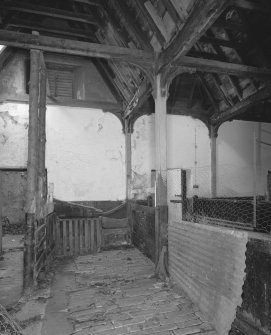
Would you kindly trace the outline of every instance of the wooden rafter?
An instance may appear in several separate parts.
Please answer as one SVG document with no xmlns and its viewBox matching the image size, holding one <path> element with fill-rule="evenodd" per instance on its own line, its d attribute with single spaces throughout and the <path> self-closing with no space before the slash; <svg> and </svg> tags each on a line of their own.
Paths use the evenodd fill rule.
<svg viewBox="0 0 271 335">
<path fill-rule="evenodd" d="M 88 14 L 89 15 L 81 14 L 77 14 L 73 12 L 45 6 L 41 6 L 34 4 L 25 3 L 13 1 L 9 2 L 3 3 L 3 8 L 10 11 L 40 15 L 54 18 L 58 19 L 62 19 L 86 23 L 91 25 L 95 25 L 97 24 L 95 19 L 92 15 Z"/>
<path fill-rule="evenodd" d="M 134 110 L 138 110 L 144 103 L 148 98 L 150 95 L 152 91 L 152 88 L 149 82 L 145 79 L 138 88 L 128 104 L 126 109 L 124 113 L 124 118 L 127 118 L 131 116 L 134 111 Z"/>
<path fill-rule="evenodd" d="M 259 103 L 260 102 L 268 99 L 271 98 L 271 87 L 269 86 L 260 90 L 254 94 L 245 99 L 240 102 L 235 104 L 235 105 L 224 112 L 220 113 L 215 113 L 211 118 L 212 125 L 213 124 L 220 124 L 224 122 L 232 119 L 236 117 L 237 116 L 239 116 L 247 111 L 247 109 Z"/>
<path fill-rule="evenodd" d="M 134 62 L 152 66 L 154 62 L 154 57 L 153 53 L 140 50 L 120 47 L 105 45 L 94 43 L 83 42 L 57 38 L 40 36 L 9 31 L 5 30 L 0 30 L 0 44 L 27 49 L 36 49 L 53 52 L 74 55 L 119 60 L 125 62 Z"/>
<path fill-rule="evenodd" d="M 203 74 L 202 73 L 198 73 L 198 77 L 208 97 L 212 105 L 215 112 L 217 112 L 219 111 L 219 107 L 216 101 L 215 100 L 208 83 L 205 78 Z"/>
<path fill-rule="evenodd" d="M 128 33 L 135 41 L 136 42 L 140 44 L 144 50 L 150 50 L 152 49 L 149 42 L 148 38 L 144 32 L 139 28 L 137 23 L 136 23 L 134 18 L 130 12 L 128 7 L 125 2 L 126 1 L 113 1 L 114 7 L 116 7 L 121 16 L 122 20 L 124 21 L 125 27 Z"/>
<path fill-rule="evenodd" d="M 112 94 L 115 97 L 116 101 L 120 102 L 126 99 L 124 97 L 121 92 L 118 88 L 114 81 L 113 74 L 113 73 L 108 64 L 99 59 L 93 59 L 92 61 L 98 71 L 102 77 Z"/>
<path fill-rule="evenodd" d="M 14 50 L 11 48 L 5 48 L 0 54 L 0 71 L 1 71 L 10 59 L 14 53 Z"/>
<path fill-rule="evenodd" d="M 194 69 L 196 71 L 203 72 L 218 73 L 236 76 L 240 77 L 271 78 L 271 68 L 261 68 L 239 64 L 224 62 L 215 60 L 203 59 L 187 56 L 182 56 L 175 62 L 174 66 L 178 67 L 178 66 L 182 67 L 186 67 Z"/>
<path fill-rule="evenodd" d="M 153 32 L 154 32 L 161 46 L 165 42 L 165 38 L 164 37 L 161 33 L 156 24 L 153 20 L 153 18 L 152 18 L 147 10 L 144 5 L 144 1 L 140 0 L 135 0 L 136 5 L 137 5 L 141 12 L 144 16 Z"/>
<path fill-rule="evenodd" d="M 225 0 L 207 0 L 205 1 L 197 1 L 196 4 L 192 10 L 184 25 L 177 35 L 166 50 L 162 52 L 159 58 L 159 63 L 160 67 L 166 64 L 173 62 L 181 56 L 186 54 L 221 14 L 227 6 L 228 2 Z"/>
</svg>

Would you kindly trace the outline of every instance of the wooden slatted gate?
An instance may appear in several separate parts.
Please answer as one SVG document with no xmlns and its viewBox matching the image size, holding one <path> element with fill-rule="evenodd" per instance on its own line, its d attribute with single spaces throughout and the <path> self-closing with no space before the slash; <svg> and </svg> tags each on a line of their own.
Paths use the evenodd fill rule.
<svg viewBox="0 0 271 335">
<path fill-rule="evenodd" d="M 102 240 L 102 231 L 101 220 L 98 218 L 68 218 L 64 219 L 58 219 L 56 223 L 56 256 L 73 256 L 90 254 L 99 252 L 101 248 Z"/>
</svg>

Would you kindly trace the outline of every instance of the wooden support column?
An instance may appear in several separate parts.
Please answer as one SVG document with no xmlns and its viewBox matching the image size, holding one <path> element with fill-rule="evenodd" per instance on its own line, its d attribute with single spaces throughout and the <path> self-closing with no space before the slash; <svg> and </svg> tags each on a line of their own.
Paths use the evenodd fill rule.
<svg viewBox="0 0 271 335">
<path fill-rule="evenodd" d="M 125 121 L 125 150 L 126 156 L 125 154 L 126 168 L 126 200 L 129 201 L 127 200 L 131 199 L 131 191 L 132 171 L 132 154 L 131 137 L 132 131 L 129 120 L 127 118 Z"/>
<path fill-rule="evenodd" d="M 210 136 L 211 156 L 211 197 L 214 198 L 217 196 L 217 145 L 216 147 L 217 131 L 218 131 L 217 127 L 211 126 L 210 129 Z"/>
<path fill-rule="evenodd" d="M 30 81 L 29 104 L 29 117 L 28 140 L 28 151 L 27 174 L 26 210 L 26 228 L 24 246 L 24 290 L 31 289 L 33 282 L 33 267 L 34 245 L 34 227 L 36 216 L 38 181 L 38 167 L 39 159 L 38 155 L 39 149 L 39 128 L 38 124 L 39 120 L 38 116 L 39 102 L 39 80 L 40 58 L 40 50 L 30 50 Z"/>
<path fill-rule="evenodd" d="M 159 73 L 156 77 L 154 97 L 155 101 L 155 125 L 156 167 L 155 203 L 156 210 L 155 225 L 156 251 L 156 274 L 163 277 L 166 275 L 168 235 L 168 215 L 167 192 L 167 89 L 161 86 L 161 76 Z"/>
<path fill-rule="evenodd" d="M 38 218 L 44 217 L 44 206 L 46 201 L 47 193 L 46 177 L 45 162 L 46 138 L 46 99 L 47 93 L 46 95 L 47 83 L 47 76 L 45 64 L 42 52 L 41 55 L 40 79 L 40 87 L 39 110 L 39 159 L 38 182 L 38 200 L 37 198 L 38 204 Z"/>
</svg>

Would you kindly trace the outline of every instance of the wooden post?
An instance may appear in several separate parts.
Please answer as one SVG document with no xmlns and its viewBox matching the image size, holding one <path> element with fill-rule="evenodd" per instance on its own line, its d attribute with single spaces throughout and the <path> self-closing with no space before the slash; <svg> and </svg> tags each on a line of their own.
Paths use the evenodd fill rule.
<svg viewBox="0 0 271 335">
<path fill-rule="evenodd" d="M 37 192 L 38 188 L 38 153 L 39 149 L 38 132 L 38 121 L 39 93 L 39 79 L 40 57 L 40 51 L 36 50 L 30 50 L 30 81 L 29 104 L 29 118 L 28 141 L 28 151 L 27 174 L 26 210 L 26 227 L 24 247 L 24 289 L 30 289 L 33 283 L 33 272 L 34 250 L 34 225 L 36 218 Z"/>
<path fill-rule="evenodd" d="M 211 197 L 214 198 L 217 196 L 217 148 L 216 144 L 217 134 L 217 128 L 213 126 L 211 126 L 210 129 L 210 136 L 211 156 Z"/>
<path fill-rule="evenodd" d="M 47 77 L 44 59 L 42 52 L 41 55 L 40 79 L 40 89 L 39 112 L 39 159 L 38 182 L 38 217 L 44 217 L 44 204 L 46 200 L 47 192 L 45 181 L 46 178 L 45 163 L 46 135 L 46 97 Z"/>
<path fill-rule="evenodd" d="M 131 191 L 132 171 L 132 154 L 131 139 L 131 135 L 132 131 L 128 120 L 126 118 L 125 123 L 125 151 L 126 157 L 125 155 L 126 167 L 126 200 L 129 201 L 127 200 L 131 199 Z"/>
<path fill-rule="evenodd" d="M 155 125 L 156 167 L 155 203 L 156 210 L 155 225 L 156 251 L 156 265 L 161 264 L 160 259 L 161 252 L 164 246 L 167 250 L 168 238 L 167 228 L 168 222 L 167 188 L 167 90 L 161 87 L 161 76 L 159 73 L 156 77 L 155 94 L 154 96 L 155 100 Z M 161 266 L 159 266 L 159 271 L 161 271 Z"/>
</svg>

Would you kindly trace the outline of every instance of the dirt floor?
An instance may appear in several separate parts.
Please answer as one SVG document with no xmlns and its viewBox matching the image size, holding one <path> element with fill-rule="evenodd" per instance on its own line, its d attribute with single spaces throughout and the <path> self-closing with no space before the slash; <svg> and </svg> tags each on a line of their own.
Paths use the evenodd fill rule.
<svg viewBox="0 0 271 335">
<path fill-rule="evenodd" d="M 44 313 L 41 317 L 42 321 L 41 335 L 69 335 L 73 334 L 80 335 L 118 335 L 131 334 L 135 335 L 152 334 L 174 335 L 196 334 L 215 335 L 216 333 L 197 309 L 183 292 L 173 290 L 168 283 L 159 281 L 153 277 L 154 270 L 153 263 L 135 249 L 102 252 L 101 254 L 77 257 L 75 260 L 67 259 L 57 264 L 56 275 L 50 290 L 50 297 L 47 301 Z"/>
</svg>

